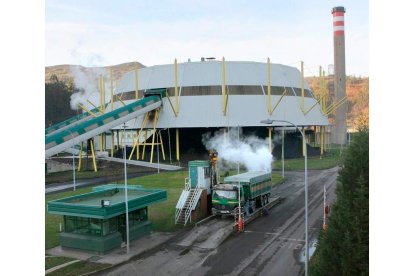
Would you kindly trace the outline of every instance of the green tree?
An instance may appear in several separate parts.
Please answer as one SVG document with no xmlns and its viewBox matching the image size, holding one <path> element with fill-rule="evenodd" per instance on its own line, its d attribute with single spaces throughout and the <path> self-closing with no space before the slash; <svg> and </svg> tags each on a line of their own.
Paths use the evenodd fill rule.
<svg viewBox="0 0 414 276">
<path fill-rule="evenodd" d="M 57 76 L 54 73 L 50 78 L 50 82 L 45 84 L 45 127 L 58 123 L 76 115 L 78 113 L 70 108 L 70 97 L 73 93 L 77 91 L 73 84 L 69 84 L 69 85 L 64 82 L 59 80 Z"/>
<path fill-rule="evenodd" d="M 336 191 L 337 199 L 334 205 L 333 205 L 326 232 L 321 232 L 319 236 L 317 250 L 311 262 L 310 271 L 312 275 L 368 275 L 369 269 L 369 169 L 369 132 L 367 128 L 362 128 L 355 136 L 351 144 L 344 154 L 343 166 L 340 171 L 338 179 L 338 183 Z"/>
</svg>

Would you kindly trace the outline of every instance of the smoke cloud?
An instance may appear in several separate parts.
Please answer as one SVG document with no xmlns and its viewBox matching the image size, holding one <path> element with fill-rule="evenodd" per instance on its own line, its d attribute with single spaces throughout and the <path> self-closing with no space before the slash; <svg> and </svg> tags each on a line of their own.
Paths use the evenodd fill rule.
<svg viewBox="0 0 414 276">
<path fill-rule="evenodd" d="M 268 139 L 263 139 L 253 136 L 244 137 L 240 132 L 240 140 L 238 136 L 238 128 L 231 128 L 227 135 L 226 135 L 221 131 L 216 132 L 212 138 L 211 133 L 204 134 L 202 139 L 203 143 L 208 150 L 213 149 L 217 150 L 219 157 L 219 165 L 223 166 L 223 160 L 233 163 L 240 163 L 240 165 L 244 165 L 248 171 L 265 171 L 270 172 L 273 158 L 268 146 Z"/>
<path fill-rule="evenodd" d="M 101 105 L 100 104 L 99 81 L 100 74 L 107 80 L 109 79 L 108 72 L 103 68 L 87 68 L 80 66 L 71 66 L 71 72 L 74 79 L 74 84 L 76 88 L 80 89 L 80 92 L 75 93 L 71 95 L 71 102 L 70 100 L 71 109 L 76 110 L 80 107 L 77 106 L 80 104 L 87 106 L 88 108 L 92 108 L 87 101 L 88 100 L 97 106 Z M 107 102 L 110 98 L 109 82 L 105 81 L 106 100 Z"/>
</svg>

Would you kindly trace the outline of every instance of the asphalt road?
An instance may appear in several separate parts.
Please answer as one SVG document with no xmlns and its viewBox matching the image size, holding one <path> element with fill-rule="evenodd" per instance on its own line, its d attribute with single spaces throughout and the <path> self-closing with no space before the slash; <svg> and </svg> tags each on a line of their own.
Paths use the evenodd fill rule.
<svg viewBox="0 0 414 276">
<path fill-rule="evenodd" d="M 269 216 L 259 218 L 247 225 L 243 233 L 231 236 L 215 249 L 200 248 L 195 245 L 184 247 L 179 245 L 181 239 L 176 239 L 134 260 L 105 272 L 100 275 L 236 275 L 302 275 L 304 268 L 303 255 L 304 243 L 304 197 L 303 172 L 286 172 L 287 181 L 272 191 L 273 195 L 278 195 L 284 198 L 283 202 L 270 210 Z M 322 225 L 323 205 L 323 185 L 327 186 L 328 202 L 332 203 L 335 198 L 334 191 L 337 175 L 337 168 L 326 170 L 316 170 L 308 172 L 309 194 L 309 245 L 316 238 Z"/>
</svg>

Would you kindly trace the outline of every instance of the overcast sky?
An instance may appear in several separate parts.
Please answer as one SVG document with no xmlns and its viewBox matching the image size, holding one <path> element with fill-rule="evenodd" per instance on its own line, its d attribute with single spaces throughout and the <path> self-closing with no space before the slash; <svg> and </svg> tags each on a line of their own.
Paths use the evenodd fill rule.
<svg viewBox="0 0 414 276">
<path fill-rule="evenodd" d="M 345 6 L 346 71 L 348 75 L 369 76 L 368 51 L 368 1 L 361 0 L 343 1 L 311 0 L 236 1 L 196 0 L 170 1 L 146 1 L 127 0 L 119 1 L 96 0 L 46 0 L 45 66 L 64 64 L 78 64 L 86 66 L 105 66 L 134 61 L 138 61 L 147 66 L 172 63 L 176 57 L 180 63 L 189 59 L 196 61 L 203 57 L 224 57 L 228 60 L 265 61 L 269 57 L 272 63 L 279 63 L 299 67 L 301 61 L 305 61 L 305 75 L 317 75 L 319 64 L 328 71 L 328 65 L 333 63 L 333 33 L 331 9 L 335 6 Z"/>
</svg>

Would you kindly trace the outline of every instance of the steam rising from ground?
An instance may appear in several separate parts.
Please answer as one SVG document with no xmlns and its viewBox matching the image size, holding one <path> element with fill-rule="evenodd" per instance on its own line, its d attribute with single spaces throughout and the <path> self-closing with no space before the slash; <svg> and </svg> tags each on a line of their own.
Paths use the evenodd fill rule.
<svg viewBox="0 0 414 276">
<path fill-rule="evenodd" d="M 268 143 L 268 139 L 261 139 L 254 136 L 244 137 L 240 132 L 240 143 L 238 137 L 238 128 L 231 128 L 227 135 L 220 131 L 215 133 L 213 137 L 211 137 L 211 133 L 204 134 L 202 139 L 203 143 L 208 150 L 213 149 L 217 150 L 219 157 L 219 164 L 223 166 L 222 160 L 234 163 L 240 162 L 240 164 L 245 166 L 248 171 L 271 171 L 271 164 L 273 160 L 273 157 L 269 149 Z"/>
<path fill-rule="evenodd" d="M 89 100 L 97 106 L 101 105 L 100 104 L 99 81 L 100 74 L 106 79 L 105 85 L 106 97 L 106 101 L 110 100 L 109 80 L 108 74 L 106 70 L 102 68 L 88 68 L 88 71 L 82 70 L 84 68 L 80 66 L 76 66 L 71 68 L 71 72 L 73 76 L 74 80 L 74 84 L 76 88 L 80 89 L 80 92 L 75 93 L 71 95 L 71 99 L 70 104 L 72 109 L 75 110 L 79 109 L 78 104 L 81 104 L 90 108 L 94 108 L 86 101 Z"/>
</svg>

